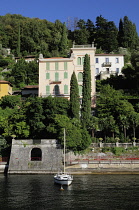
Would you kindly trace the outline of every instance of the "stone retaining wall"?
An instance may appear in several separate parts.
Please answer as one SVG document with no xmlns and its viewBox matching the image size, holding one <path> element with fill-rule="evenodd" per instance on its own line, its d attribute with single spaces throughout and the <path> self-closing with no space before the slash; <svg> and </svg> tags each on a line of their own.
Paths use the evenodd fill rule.
<svg viewBox="0 0 139 210">
<path fill-rule="evenodd" d="M 17 140 L 13 139 L 12 142 L 12 146 L 9 164 L 8 174 L 22 173 L 20 174 L 27 173 L 52 173 L 60 171 L 63 169 L 62 155 L 62 151 L 60 146 L 55 139 L 42 139 L 32 140 L 34 139 L 28 140 Z M 40 160 L 33 159 L 31 155 L 34 148 L 38 148 L 41 152 L 41 156 Z"/>
</svg>

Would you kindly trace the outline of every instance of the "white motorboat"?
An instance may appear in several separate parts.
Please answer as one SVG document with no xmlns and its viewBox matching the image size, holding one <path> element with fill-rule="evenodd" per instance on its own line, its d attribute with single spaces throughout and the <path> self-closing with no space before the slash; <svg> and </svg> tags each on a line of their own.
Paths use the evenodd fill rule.
<svg viewBox="0 0 139 210">
<path fill-rule="evenodd" d="M 65 128 L 64 130 L 64 172 L 58 173 L 55 175 L 54 176 L 54 182 L 61 185 L 70 185 L 71 184 L 73 180 L 73 176 L 69 174 L 65 173 Z"/>
</svg>

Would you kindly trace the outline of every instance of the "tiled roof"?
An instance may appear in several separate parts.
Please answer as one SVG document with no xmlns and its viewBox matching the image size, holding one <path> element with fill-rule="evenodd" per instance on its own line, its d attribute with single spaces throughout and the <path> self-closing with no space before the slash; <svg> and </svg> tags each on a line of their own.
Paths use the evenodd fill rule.
<svg viewBox="0 0 139 210">
<path fill-rule="evenodd" d="M 123 54 L 95 54 L 95 56 L 123 56 Z"/>
<path fill-rule="evenodd" d="M 0 84 L 9 84 L 11 87 L 12 85 L 9 81 L 1 80 L 0 79 Z"/>
<path fill-rule="evenodd" d="M 29 86 L 25 86 L 25 87 L 21 89 L 34 89 L 32 88 L 37 89 L 38 87 L 38 85 L 27 85 Z"/>
</svg>

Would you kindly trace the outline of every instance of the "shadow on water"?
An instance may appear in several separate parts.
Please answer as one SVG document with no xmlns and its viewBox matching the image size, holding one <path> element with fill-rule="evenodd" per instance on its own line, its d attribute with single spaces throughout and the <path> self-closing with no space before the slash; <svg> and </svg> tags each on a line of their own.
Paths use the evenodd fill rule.
<svg viewBox="0 0 139 210">
<path fill-rule="evenodd" d="M 114 209 L 118 210 L 139 209 L 139 175 L 74 175 L 74 179 L 73 183 L 69 186 L 63 186 L 64 190 L 60 190 L 60 185 L 54 184 L 53 179 L 53 175 L 10 175 L 6 176 L 0 175 L 0 209 L 5 210 L 12 210 L 18 209 L 23 210 L 40 210 L 47 209 L 45 210 L 54 209 L 88 209 L 92 209 L 94 210 L 99 209 L 103 209 L 110 210 Z"/>
</svg>

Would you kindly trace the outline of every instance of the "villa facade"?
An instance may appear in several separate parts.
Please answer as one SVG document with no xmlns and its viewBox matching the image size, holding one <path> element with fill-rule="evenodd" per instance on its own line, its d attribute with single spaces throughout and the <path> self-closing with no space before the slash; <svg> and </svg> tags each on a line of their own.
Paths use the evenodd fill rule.
<svg viewBox="0 0 139 210">
<path fill-rule="evenodd" d="M 99 79 L 105 79 L 109 77 L 111 76 L 109 75 L 121 75 L 122 73 L 121 71 L 124 65 L 124 55 L 120 54 L 95 54 L 95 76 L 99 76 Z"/>
<path fill-rule="evenodd" d="M 71 77 L 73 72 L 75 72 L 77 78 L 80 98 L 82 98 L 83 71 L 83 66 L 85 54 L 88 54 L 90 58 L 91 80 L 91 90 L 92 104 L 95 98 L 95 90 L 96 92 L 95 82 L 96 76 L 99 76 L 99 79 L 105 79 L 111 75 L 111 74 L 116 75 L 120 75 L 121 73 L 122 68 L 124 65 L 124 56 L 120 54 L 95 54 L 96 49 L 93 44 L 91 45 L 74 45 L 71 49 L 70 57 L 68 58 L 57 57 L 47 58 L 43 58 L 43 55 L 40 55 L 39 60 L 39 90 L 38 95 L 41 97 L 46 97 L 50 95 L 54 97 L 54 96 L 61 97 L 70 98 L 70 83 Z"/>
<path fill-rule="evenodd" d="M 83 66 L 85 54 L 88 54 L 90 57 L 91 80 L 91 89 L 92 89 L 91 93 L 92 99 L 95 94 L 95 53 L 96 47 L 95 49 L 94 44 L 90 45 L 73 45 L 73 48 L 71 48 L 71 53 L 69 58 L 56 57 L 54 58 L 45 58 L 41 55 L 39 59 L 39 96 L 44 97 L 46 97 L 50 95 L 53 96 L 57 96 L 64 97 L 69 99 L 70 97 L 70 83 L 71 77 L 73 72 L 75 72 L 77 78 L 80 98 L 82 97 L 82 93 L 83 73 Z"/>
</svg>

